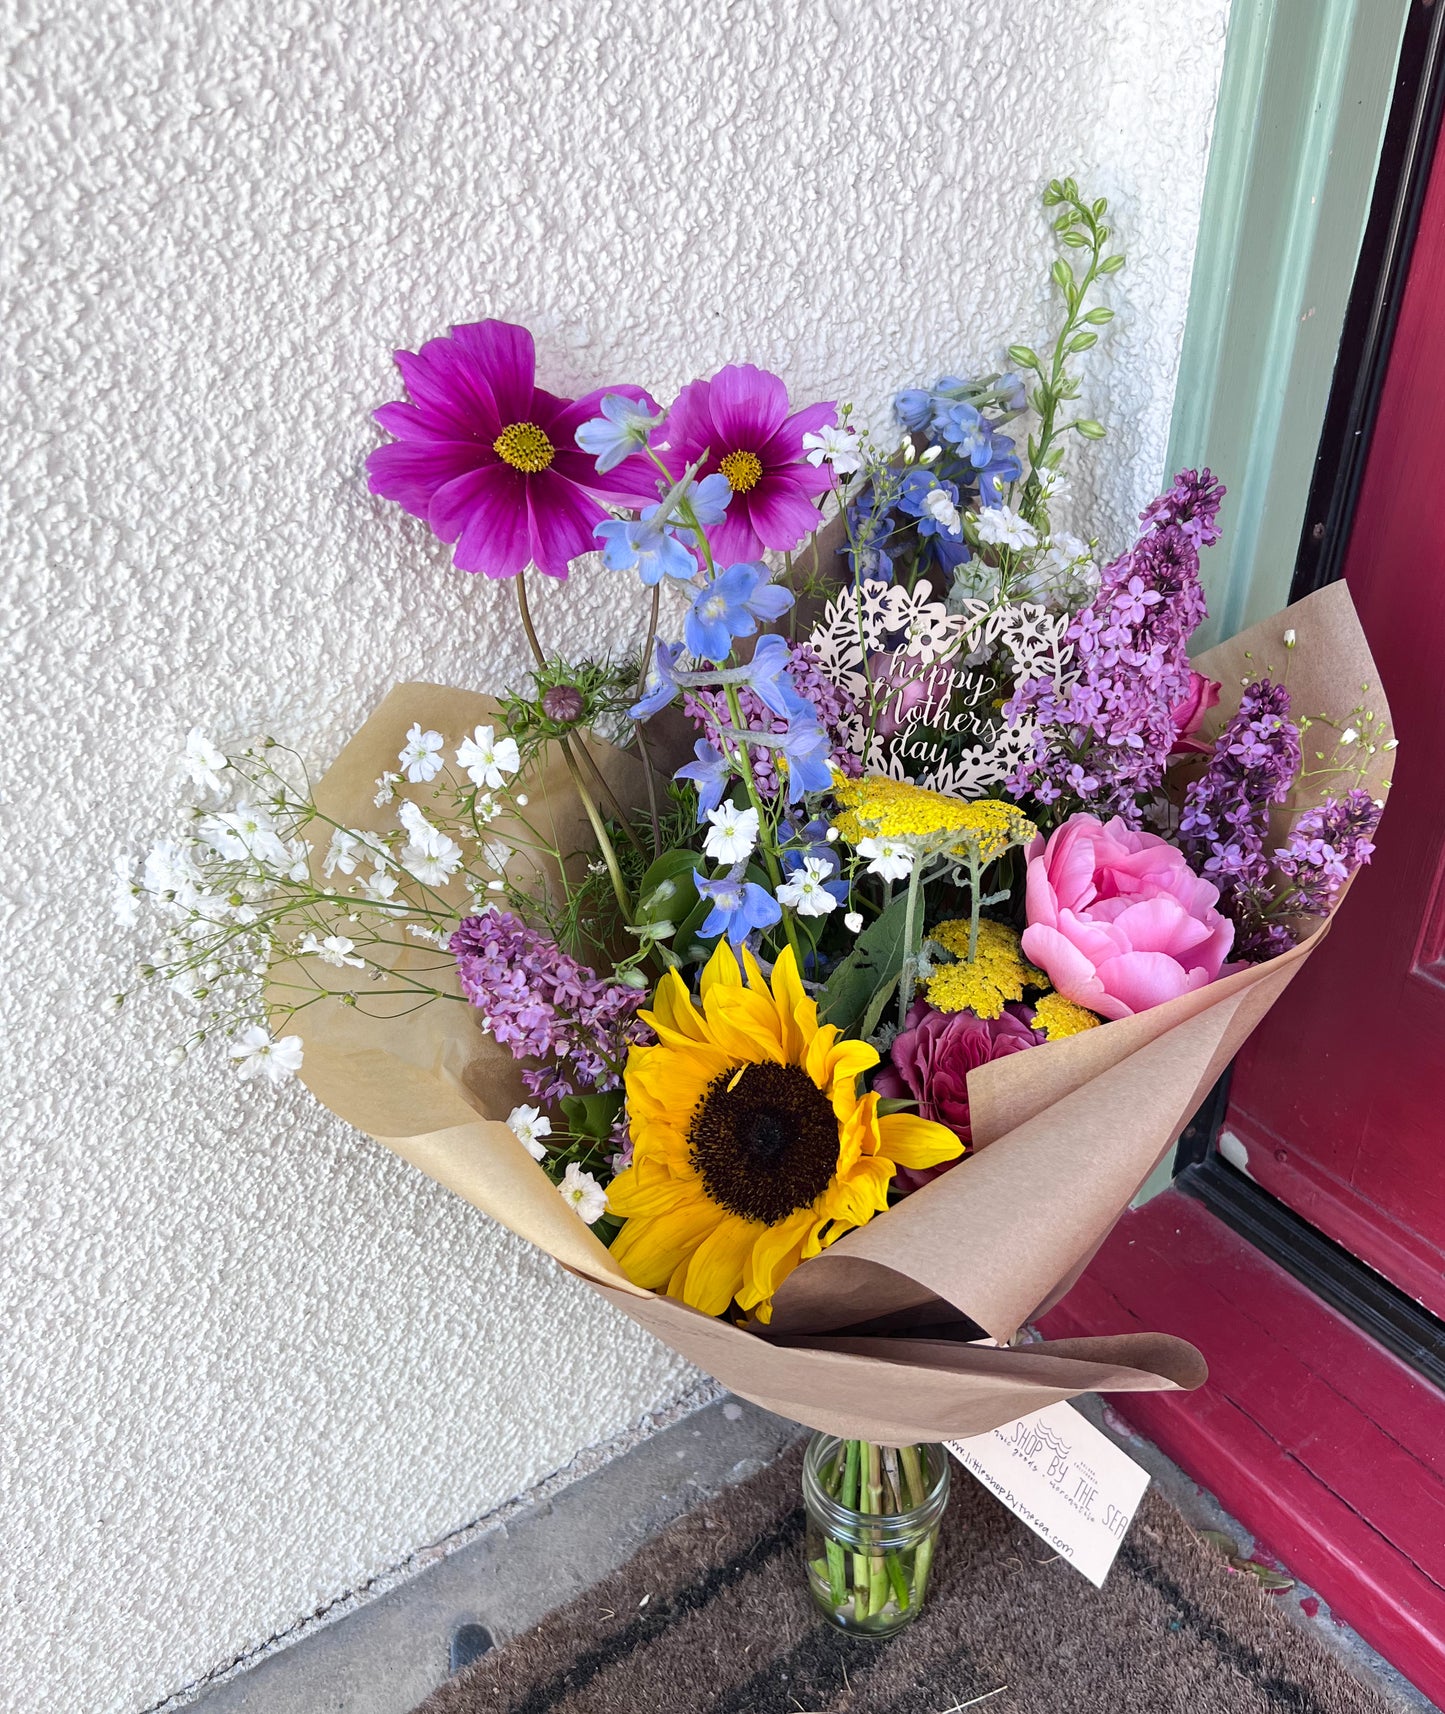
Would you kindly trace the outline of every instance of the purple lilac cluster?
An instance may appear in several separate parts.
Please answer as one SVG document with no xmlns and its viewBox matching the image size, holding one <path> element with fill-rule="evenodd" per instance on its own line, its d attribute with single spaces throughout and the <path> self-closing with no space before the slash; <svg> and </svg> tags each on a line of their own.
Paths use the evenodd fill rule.
<svg viewBox="0 0 1445 1714">
<path fill-rule="evenodd" d="M 1065 799 L 1102 816 L 1117 814 L 1132 828 L 1140 828 L 1142 806 L 1160 791 L 1168 758 L 1179 732 L 1170 712 L 1188 697 L 1192 686 L 1187 641 L 1208 613 L 1199 579 L 1199 548 L 1218 539 L 1217 515 L 1225 491 L 1208 470 L 1181 472 L 1171 489 L 1140 514 L 1147 528 L 1132 549 L 1104 569 L 1096 599 L 1077 614 L 1066 635 L 1080 669 L 1075 682 L 1061 689 L 1049 678 L 1021 682 L 1003 713 L 1009 722 L 1033 714 L 1038 724 L 1033 753 L 1007 783 L 1011 792 L 1049 805 Z"/>
<path fill-rule="evenodd" d="M 529 1094 L 548 1104 L 575 1093 L 606 1092 L 619 1086 L 628 1046 L 652 1041 L 652 1032 L 636 1015 L 646 993 L 603 979 L 511 913 L 491 910 L 462 921 L 450 940 L 464 994 L 483 1014 L 488 1031 L 517 1058 L 545 1062 L 522 1073 Z"/>
<path fill-rule="evenodd" d="M 1216 740 L 1207 768 L 1187 789 L 1178 842 L 1193 867 L 1220 888 L 1219 909 L 1236 924 L 1235 952 L 1247 961 L 1262 961 L 1288 948 L 1294 940 L 1284 923 L 1269 919 L 1271 859 L 1265 848 L 1270 807 L 1284 802 L 1299 770 L 1301 753 L 1298 727 L 1290 717 L 1290 695 L 1285 687 L 1263 678 L 1245 689 L 1236 713 Z"/>
<path fill-rule="evenodd" d="M 1278 872 L 1293 883 L 1281 896 L 1282 906 L 1295 914 L 1326 915 L 1343 885 L 1361 864 L 1367 863 L 1374 850 L 1373 838 L 1382 809 L 1364 789 L 1354 788 L 1338 799 L 1331 799 L 1299 816 L 1285 846 L 1274 851 Z"/>
<path fill-rule="evenodd" d="M 852 778 L 862 773 L 861 761 L 850 751 L 847 734 L 849 721 L 857 714 L 857 702 L 849 691 L 827 678 L 815 650 L 808 642 L 796 641 L 790 644 L 787 672 L 796 691 L 811 704 L 826 738 L 832 766 Z M 721 690 L 696 689 L 684 694 L 684 710 L 711 743 L 717 744 L 718 729 L 731 723 L 726 698 Z M 739 693 L 740 708 L 749 729 L 781 735 L 789 729 L 789 719 L 769 709 L 751 688 L 744 686 Z M 771 801 L 778 793 L 777 751 L 758 745 L 749 751 L 755 779 L 761 796 Z"/>
</svg>

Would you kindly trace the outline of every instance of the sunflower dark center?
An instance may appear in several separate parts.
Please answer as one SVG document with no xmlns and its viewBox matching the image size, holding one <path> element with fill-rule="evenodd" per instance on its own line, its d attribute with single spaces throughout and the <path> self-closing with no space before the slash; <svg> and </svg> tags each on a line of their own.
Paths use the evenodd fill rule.
<svg viewBox="0 0 1445 1714">
<path fill-rule="evenodd" d="M 757 485 L 763 475 L 763 467 L 757 454 L 750 450 L 741 449 L 729 453 L 720 460 L 720 469 L 727 478 L 733 492 L 747 493 Z"/>
<path fill-rule="evenodd" d="M 523 420 L 506 426 L 493 442 L 493 449 L 504 462 L 523 473 L 534 474 L 546 470 L 554 460 L 555 450 L 547 434 L 536 424 Z"/>
<path fill-rule="evenodd" d="M 693 1162 L 711 1199 L 734 1214 L 773 1225 L 812 1203 L 826 1189 L 837 1168 L 840 1129 L 830 1101 L 800 1067 L 760 1061 L 719 1075 L 708 1087 L 694 1111 L 688 1132 Z"/>
</svg>

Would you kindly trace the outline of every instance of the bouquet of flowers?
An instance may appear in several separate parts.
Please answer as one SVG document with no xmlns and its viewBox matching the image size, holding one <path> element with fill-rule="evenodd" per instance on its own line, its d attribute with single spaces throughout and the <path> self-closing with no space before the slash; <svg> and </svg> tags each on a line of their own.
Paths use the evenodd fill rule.
<svg viewBox="0 0 1445 1714">
<path fill-rule="evenodd" d="M 243 1077 L 299 1075 L 325 1104 L 549 1253 L 736 1392 L 840 1439 L 818 1478 L 837 1503 L 884 1515 L 923 1502 L 924 1443 L 982 1431 L 1081 1391 L 1198 1386 L 1204 1367 L 1190 1346 L 1156 1334 L 1017 1344 L 1031 1317 L 1067 1289 L 1248 1032 L 1284 989 L 1371 847 L 1390 761 L 1388 714 L 1346 592 L 1334 587 L 1192 662 L 1187 645 L 1205 615 L 1199 554 L 1217 539 L 1223 491 L 1207 470 L 1180 474 L 1119 553 L 1063 529 L 1066 449 L 1105 430 L 1079 411 L 1076 363 L 1113 314 L 1098 295 L 1124 259 L 1110 249 L 1105 204 L 1050 184 L 1061 326 L 1050 351 L 1010 346 L 1006 369 L 898 393 L 893 428 L 868 433 L 832 402 L 793 409 L 781 379 L 744 363 L 692 383 L 664 408 L 635 385 L 565 400 L 537 386 L 531 335 L 496 320 L 461 326 L 397 359 L 409 397 L 376 413 L 392 438 L 370 456 L 370 484 L 453 544 L 456 566 L 509 584 L 535 662 L 529 682 L 496 698 L 416 683 L 394 689 L 319 781 L 272 739 L 227 754 L 193 731 L 185 760 L 202 799 L 184 830 L 121 879 L 126 910 L 144 893 L 165 919 L 167 942 L 148 967 L 198 1010 L 187 1047 L 220 1036 Z M 528 574 L 558 579 L 596 550 L 620 600 L 638 598 L 639 657 L 592 659 L 542 642 Z M 864 1555 L 857 1579 L 836 1541 L 819 1562 L 835 1606 L 859 1617 L 916 1606 L 927 1568 Z"/>
</svg>

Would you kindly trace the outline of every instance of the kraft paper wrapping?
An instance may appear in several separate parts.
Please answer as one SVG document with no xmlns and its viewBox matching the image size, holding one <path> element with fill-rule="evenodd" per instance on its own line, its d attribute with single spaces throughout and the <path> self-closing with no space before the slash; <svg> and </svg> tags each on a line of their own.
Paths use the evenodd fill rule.
<svg viewBox="0 0 1445 1714">
<path fill-rule="evenodd" d="M 1135 1334 L 996 1348 L 975 1343 L 984 1333 L 1003 1343 L 1069 1288 L 1239 1046 L 1287 986 L 1329 925 L 1322 924 L 1289 953 L 1144 1013 L 980 1067 L 967 1079 L 976 1151 L 954 1169 L 793 1271 L 777 1293 L 770 1327 L 736 1327 L 633 1285 L 501 1120 L 524 1095 L 515 1063 L 483 1033 L 474 1008 L 445 1000 L 416 1009 L 406 995 L 357 983 L 365 1010 L 332 999 L 303 1011 L 293 1025 L 305 1038 L 304 1082 L 330 1109 L 567 1267 L 633 1320 L 745 1398 L 816 1429 L 888 1443 L 968 1437 L 1082 1392 L 1197 1388 L 1207 1375 L 1193 1346 L 1164 1334 Z M 1344 718 L 1363 700 L 1383 719 L 1389 715 L 1346 587 L 1337 583 L 1200 657 L 1196 665 L 1225 686 L 1210 731 L 1233 714 L 1245 674 L 1286 673 L 1296 713 Z M 318 803 L 335 820 L 358 829 L 388 826 L 395 811 L 374 806 L 375 779 L 394 762 L 412 722 L 441 730 L 450 743 L 499 714 L 495 702 L 475 693 L 411 683 L 394 689 L 343 751 L 317 788 Z M 528 776 L 529 817 L 549 819 L 557 849 L 584 861 L 593 839 L 560 756 L 552 755 Z M 589 754 L 621 801 L 639 803 L 644 783 L 637 758 L 592 741 Z M 397 953 L 398 987 L 411 969 L 457 992 L 448 958 L 421 946 Z M 545 865 L 518 855 L 508 872 L 533 890 L 555 884 Z M 1365 783 L 1383 796 L 1390 756 L 1380 752 Z M 1285 628 L 1294 628 L 1299 646 L 1284 650 Z M 489 830 L 505 842 L 505 821 Z"/>
</svg>

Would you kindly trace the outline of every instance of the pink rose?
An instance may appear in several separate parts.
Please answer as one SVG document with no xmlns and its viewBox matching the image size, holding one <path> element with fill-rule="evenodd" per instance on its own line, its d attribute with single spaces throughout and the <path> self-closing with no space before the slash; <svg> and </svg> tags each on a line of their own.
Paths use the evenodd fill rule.
<svg viewBox="0 0 1445 1714">
<path fill-rule="evenodd" d="M 888 739 L 912 723 L 914 718 L 926 720 L 929 712 L 945 712 L 953 689 L 955 674 L 953 667 L 941 662 L 928 667 L 917 657 L 898 651 L 875 654 L 870 660 L 870 673 L 875 690 L 877 713 L 875 728 L 878 737 Z"/>
<path fill-rule="evenodd" d="M 1219 702 L 1221 684 L 1191 669 L 1189 691 L 1171 710 L 1171 718 L 1177 734 L 1170 754 L 1193 753 L 1205 753 L 1210 747 L 1193 740 L 1207 713 Z"/>
<path fill-rule="evenodd" d="M 1218 889 L 1194 873 L 1176 848 L 1156 835 L 1130 831 L 1118 817 L 1103 825 L 1090 814 L 1075 814 L 1046 840 L 1039 836 L 1029 845 L 1026 892 L 1027 927 L 1021 937 L 1024 955 L 1047 973 L 1055 988 L 1067 998 L 1109 1019 L 1124 1018 L 1216 980 L 1233 940 L 1235 926 L 1217 911 Z"/>
<path fill-rule="evenodd" d="M 919 998 L 910 1009 L 905 1027 L 891 1044 L 889 1059 L 874 1078 L 873 1089 L 882 1096 L 915 1098 L 920 1116 L 950 1127 L 967 1148 L 971 1142 L 967 1072 L 988 1061 L 1039 1044 L 1044 1038 L 1025 1025 L 1008 1007 L 998 1019 L 982 1020 L 970 1011 L 943 1014 Z M 957 1163 L 950 1161 L 929 1169 L 896 1169 L 893 1185 L 905 1193 L 916 1189 Z"/>
</svg>

